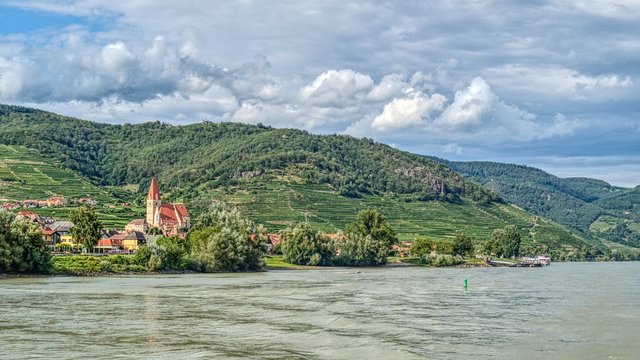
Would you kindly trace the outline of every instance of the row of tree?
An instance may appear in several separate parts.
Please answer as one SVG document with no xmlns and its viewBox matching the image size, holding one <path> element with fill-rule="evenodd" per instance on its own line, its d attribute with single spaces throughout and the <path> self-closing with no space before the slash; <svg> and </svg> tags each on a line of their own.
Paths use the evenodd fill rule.
<svg viewBox="0 0 640 360">
<path fill-rule="evenodd" d="M 397 237 L 385 217 L 376 210 L 361 210 L 357 215 L 356 221 L 348 225 L 343 233 L 338 234 L 332 238 L 320 231 L 315 231 L 307 224 L 301 224 L 293 228 L 286 229 L 281 233 L 282 242 L 281 251 L 283 255 L 283 260 L 292 264 L 318 266 L 338 265 L 343 266 L 374 266 L 386 264 L 390 245 L 397 243 Z"/>
</svg>

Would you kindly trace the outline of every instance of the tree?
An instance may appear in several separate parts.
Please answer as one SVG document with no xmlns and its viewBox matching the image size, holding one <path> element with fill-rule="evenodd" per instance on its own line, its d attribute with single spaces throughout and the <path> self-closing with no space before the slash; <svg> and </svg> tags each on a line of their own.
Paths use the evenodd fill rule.
<svg viewBox="0 0 640 360">
<path fill-rule="evenodd" d="M 35 223 L 25 219 L 16 220 L 14 214 L 0 211 L 0 272 L 17 273 L 44 273 L 50 271 L 50 254 L 43 241 L 39 226 Z"/>
<path fill-rule="evenodd" d="M 485 253 L 490 254 L 494 254 L 499 257 L 515 257 L 519 256 L 520 252 L 521 235 L 519 233 L 516 226 L 512 225 L 509 225 L 502 229 L 495 229 L 492 233 L 491 239 L 485 244 Z"/>
<path fill-rule="evenodd" d="M 473 239 L 469 236 L 463 233 L 459 232 L 455 234 L 453 241 L 453 255 L 467 256 L 471 254 L 474 250 Z"/>
<path fill-rule="evenodd" d="M 209 209 L 200 216 L 199 221 L 187 237 L 190 248 L 191 265 L 197 270 L 207 272 L 234 271 L 258 271 L 264 266 L 264 256 L 266 249 L 266 231 L 262 226 L 258 226 L 241 216 L 240 212 L 235 208 L 231 208 L 220 202 L 214 202 Z"/>
<path fill-rule="evenodd" d="M 433 241 L 426 238 L 418 238 L 413 241 L 410 250 L 411 256 L 418 257 L 431 254 L 433 250 Z"/>
<path fill-rule="evenodd" d="M 355 222 L 348 225 L 345 232 L 359 235 L 363 237 L 370 236 L 374 240 L 383 242 L 388 247 L 398 242 L 398 240 L 392 228 L 384 216 L 375 209 L 365 209 L 358 212 Z"/>
<path fill-rule="evenodd" d="M 322 232 L 312 230 L 308 224 L 302 224 L 292 228 L 288 228 L 283 231 L 281 236 L 282 242 L 282 246 L 283 260 L 293 264 L 315 266 L 324 266 L 332 264 L 334 252 L 330 239 Z"/>
<path fill-rule="evenodd" d="M 335 258 L 335 263 L 339 265 L 348 266 L 377 266 L 387 264 L 388 247 L 382 240 L 374 240 L 370 235 L 366 236 L 362 236 L 354 233 L 348 233 L 342 242 L 338 241 L 335 245 L 339 250 L 339 254 Z"/>
<path fill-rule="evenodd" d="M 69 218 L 74 225 L 70 230 L 72 237 L 76 243 L 84 245 L 86 249 L 91 250 L 99 240 L 101 235 L 102 225 L 98 218 L 93 208 L 85 205 L 84 205 L 70 211 Z"/>
</svg>

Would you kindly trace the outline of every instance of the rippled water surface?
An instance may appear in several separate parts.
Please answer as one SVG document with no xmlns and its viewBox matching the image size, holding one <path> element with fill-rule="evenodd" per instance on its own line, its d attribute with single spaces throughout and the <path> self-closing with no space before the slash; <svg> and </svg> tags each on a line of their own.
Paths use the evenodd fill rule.
<svg viewBox="0 0 640 360">
<path fill-rule="evenodd" d="M 0 358 L 221 358 L 358 359 L 465 358 L 638 359 L 640 352 L 640 262 L 630 263 L 555 263 L 546 268 L 454 269 L 394 268 L 354 270 L 344 269 L 297 271 L 272 271 L 261 273 L 158 276 L 16 278 L 0 278 Z M 468 291 L 462 287 L 465 277 L 469 282 Z"/>
</svg>

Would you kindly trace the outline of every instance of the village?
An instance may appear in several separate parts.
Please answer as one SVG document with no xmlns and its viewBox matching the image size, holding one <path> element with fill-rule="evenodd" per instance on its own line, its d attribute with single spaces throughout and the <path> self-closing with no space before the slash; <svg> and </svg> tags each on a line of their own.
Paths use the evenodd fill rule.
<svg viewBox="0 0 640 360">
<path fill-rule="evenodd" d="M 13 211 L 17 210 L 16 219 L 27 219 L 39 225 L 43 241 L 53 254 L 80 253 L 90 255 L 133 254 L 143 245 L 155 245 L 160 238 L 174 236 L 184 239 L 192 225 L 190 217 L 186 206 L 181 203 L 166 203 L 162 202 L 157 180 L 154 176 L 151 181 L 145 201 L 146 205 L 145 217 L 130 220 L 122 229 L 102 229 L 100 238 L 95 246 L 91 249 L 83 248 L 73 237 L 71 233 L 74 223 L 69 220 L 60 220 L 53 217 L 40 215 L 33 210 L 42 207 L 58 207 L 67 206 L 71 204 L 95 206 L 99 203 L 94 199 L 89 198 L 69 199 L 59 196 L 53 196 L 45 200 L 28 200 L 0 203 L 0 210 Z M 282 242 L 281 235 L 277 233 L 268 233 L 266 241 L 266 251 L 269 255 Z M 393 244 L 390 250 L 402 257 L 409 256 L 409 244 Z M 326 235 L 331 239 L 340 241 L 344 239 L 344 235 L 331 233 Z M 129 206 L 129 203 L 123 203 L 122 206 Z"/>
<path fill-rule="evenodd" d="M 14 210 L 23 208 L 17 212 L 16 218 L 25 218 L 38 224 L 45 244 L 54 253 L 79 252 L 90 254 L 113 254 L 122 253 L 127 254 L 136 252 L 141 245 L 148 244 L 153 244 L 160 238 L 164 236 L 177 236 L 184 239 L 191 226 L 191 222 L 186 206 L 180 203 L 162 203 L 157 180 L 153 177 L 146 199 L 146 218 L 133 219 L 122 229 L 101 229 L 101 237 L 93 249 L 81 249 L 78 242 L 74 240 L 71 234 L 71 230 L 74 226 L 73 222 L 66 220 L 59 220 L 52 217 L 39 215 L 31 209 L 42 207 L 53 207 L 69 205 L 71 201 L 63 197 L 56 196 L 43 200 L 27 200 L 16 202 L 6 202 L 0 205 L 3 210 Z M 90 198 L 81 198 L 72 202 L 74 203 L 95 206 L 97 201 Z"/>
<path fill-rule="evenodd" d="M 133 219 L 127 223 L 123 229 L 102 229 L 100 238 L 95 246 L 91 249 L 83 248 L 73 237 L 71 233 L 74 223 L 69 220 L 61 220 L 51 217 L 37 214 L 33 209 L 44 207 L 59 207 L 74 204 L 96 206 L 98 201 L 90 198 L 83 198 L 72 200 L 58 196 L 54 196 L 44 200 L 28 200 L 12 202 L 5 202 L 0 205 L 0 210 L 11 211 L 17 210 L 16 219 L 27 219 L 39 225 L 43 241 L 53 254 L 80 253 L 91 255 L 126 254 L 133 254 L 143 245 L 155 245 L 158 239 L 163 237 L 176 236 L 184 240 L 191 226 L 191 220 L 186 206 L 181 203 L 162 203 L 157 179 L 153 177 L 146 198 L 146 213 L 144 218 Z M 271 253 L 274 248 L 281 243 L 280 234 L 273 233 L 267 235 L 267 242 L 266 247 L 267 253 Z M 338 234 L 327 234 L 333 238 Z M 406 252 L 409 248 L 401 248 Z M 127 207 L 130 203 L 123 203 Z"/>
</svg>

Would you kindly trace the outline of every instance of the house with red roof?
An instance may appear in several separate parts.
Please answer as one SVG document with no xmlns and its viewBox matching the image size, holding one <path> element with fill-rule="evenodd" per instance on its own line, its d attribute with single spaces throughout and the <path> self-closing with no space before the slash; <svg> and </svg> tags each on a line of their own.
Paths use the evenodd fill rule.
<svg viewBox="0 0 640 360">
<path fill-rule="evenodd" d="M 190 218 L 186 206 L 180 203 L 162 203 L 156 177 L 152 178 L 146 201 L 146 221 L 149 227 L 156 227 L 162 229 L 165 234 L 173 234 L 178 235 L 186 230 L 190 228 Z"/>
<path fill-rule="evenodd" d="M 119 232 L 107 237 L 104 237 L 100 239 L 95 247 L 96 251 L 109 253 L 117 250 L 121 250 L 122 246 L 123 239 L 127 237 L 129 233 L 123 232 Z"/>
</svg>

